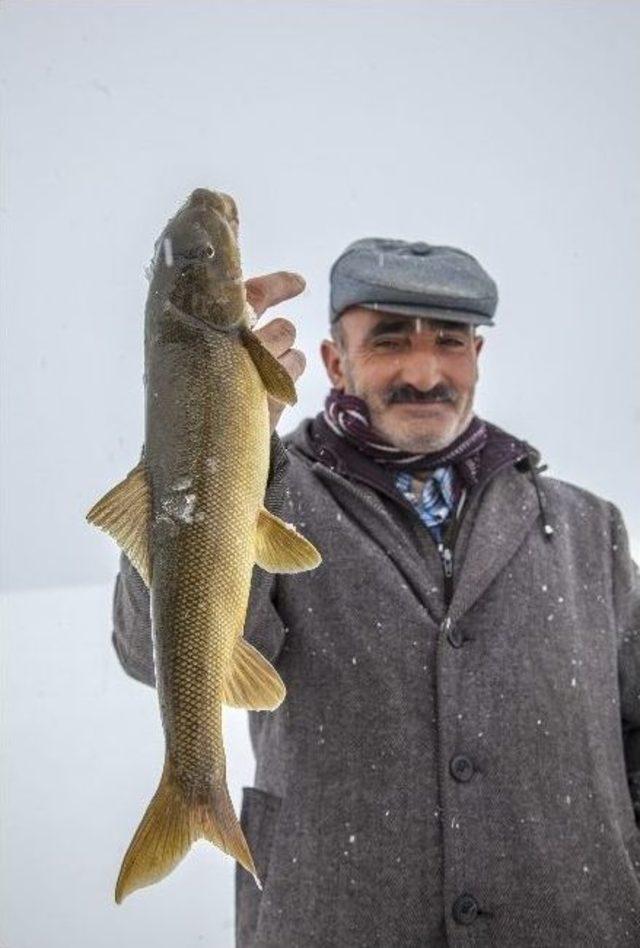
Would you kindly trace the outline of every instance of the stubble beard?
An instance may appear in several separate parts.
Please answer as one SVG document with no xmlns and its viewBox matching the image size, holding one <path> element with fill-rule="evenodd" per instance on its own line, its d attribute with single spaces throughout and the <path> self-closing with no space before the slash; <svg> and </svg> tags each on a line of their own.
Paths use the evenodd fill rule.
<svg viewBox="0 0 640 948">
<path fill-rule="evenodd" d="M 442 450 L 452 443 L 467 426 L 473 413 L 473 391 L 462 415 L 458 414 L 458 404 L 455 413 L 447 409 L 448 419 L 437 420 L 434 416 L 431 420 L 417 417 L 400 419 L 401 409 L 387 405 L 384 393 L 370 392 L 358 386 L 349 367 L 345 365 L 344 370 L 347 385 L 346 392 L 360 398 L 367 404 L 373 433 L 396 448 L 416 454 L 424 454 Z"/>
</svg>

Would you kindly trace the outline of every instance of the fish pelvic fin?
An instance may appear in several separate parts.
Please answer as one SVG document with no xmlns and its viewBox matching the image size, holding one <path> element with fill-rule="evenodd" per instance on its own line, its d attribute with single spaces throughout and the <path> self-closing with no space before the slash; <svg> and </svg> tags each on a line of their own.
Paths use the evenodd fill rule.
<svg viewBox="0 0 640 948">
<path fill-rule="evenodd" d="M 273 573 L 294 573 L 310 570 L 317 567 L 322 561 L 321 555 L 312 543 L 299 533 L 294 526 L 285 522 L 262 507 L 258 513 L 255 559 L 257 564 L 266 571 Z"/>
<path fill-rule="evenodd" d="M 269 395 L 276 400 L 287 405 L 294 405 L 298 401 L 294 383 L 290 375 L 277 359 L 268 350 L 251 330 L 243 328 L 240 333 L 240 337 L 245 347 L 248 351 L 255 366 Z"/>
<path fill-rule="evenodd" d="M 253 710 L 274 710 L 281 704 L 286 695 L 286 687 L 277 671 L 261 653 L 241 637 L 236 641 L 228 674 L 225 680 L 221 700 L 228 706 Z"/>
<path fill-rule="evenodd" d="M 208 800 L 188 799 L 176 778 L 169 758 L 167 758 L 158 788 L 148 807 L 124 857 L 115 889 L 115 901 L 119 904 L 132 892 L 155 883 L 167 876 L 186 855 L 194 841 L 204 838 L 235 859 L 253 876 L 258 887 L 262 889 L 248 844 L 234 810 L 226 784 L 211 788 Z"/>
<path fill-rule="evenodd" d="M 87 521 L 110 535 L 124 551 L 149 588 L 151 581 L 151 567 L 149 549 L 149 525 L 151 517 L 151 492 L 147 470 L 142 460 L 124 479 L 102 497 L 91 509 L 86 516 Z"/>
</svg>

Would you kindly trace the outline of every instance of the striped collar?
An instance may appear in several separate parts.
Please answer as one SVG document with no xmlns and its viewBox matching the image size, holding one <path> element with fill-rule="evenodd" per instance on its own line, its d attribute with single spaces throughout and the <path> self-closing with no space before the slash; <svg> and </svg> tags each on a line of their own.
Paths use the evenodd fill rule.
<svg viewBox="0 0 640 948">
<path fill-rule="evenodd" d="M 410 472 L 405 470 L 395 472 L 395 486 L 404 497 L 411 502 L 421 520 L 430 531 L 437 543 L 443 542 L 444 526 L 454 510 L 459 493 L 456 489 L 456 477 L 452 465 L 445 465 L 434 469 L 424 481 L 418 494 L 416 490 L 416 484 Z"/>
</svg>

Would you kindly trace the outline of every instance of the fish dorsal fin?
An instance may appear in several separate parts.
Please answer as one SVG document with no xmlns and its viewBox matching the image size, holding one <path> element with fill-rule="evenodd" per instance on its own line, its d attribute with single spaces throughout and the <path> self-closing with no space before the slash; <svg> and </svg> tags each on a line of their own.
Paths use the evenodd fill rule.
<svg viewBox="0 0 640 948">
<path fill-rule="evenodd" d="M 281 704 L 286 695 L 286 688 L 277 671 L 261 653 L 241 637 L 236 640 L 229 671 L 223 685 L 222 702 L 228 706 L 253 710 L 273 710 Z"/>
<path fill-rule="evenodd" d="M 313 569 L 321 563 L 321 556 L 312 543 L 296 531 L 294 526 L 285 522 L 262 507 L 258 515 L 255 558 L 257 565 L 268 572 L 277 573 L 294 573 Z"/>
<path fill-rule="evenodd" d="M 243 329 L 240 334 L 242 342 L 247 349 L 269 395 L 280 402 L 289 405 L 293 405 L 298 401 L 294 383 L 289 374 L 281 364 L 267 349 L 253 332 L 247 329 Z"/>
<path fill-rule="evenodd" d="M 111 536 L 123 550 L 148 587 L 151 582 L 151 571 L 148 534 L 151 515 L 151 494 L 148 475 L 143 460 L 124 479 L 102 497 L 91 509 L 86 516 L 87 521 L 93 524 Z"/>
</svg>

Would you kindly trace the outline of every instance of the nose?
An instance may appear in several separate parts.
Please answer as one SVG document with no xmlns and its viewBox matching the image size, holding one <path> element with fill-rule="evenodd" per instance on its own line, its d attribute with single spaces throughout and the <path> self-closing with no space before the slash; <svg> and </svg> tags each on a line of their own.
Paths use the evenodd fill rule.
<svg viewBox="0 0 640 948">
<path fill-rule="evenodd" d="M 437 384 L 445 381 L 439 358 L 430 348 L 416 347 L 411 347 L 411 351 L 404 353 L 401 359 L 398 380 L 401 384 L 411 385 L 416 389 L 424 392 L 429 390 Z"/>
</svg>

